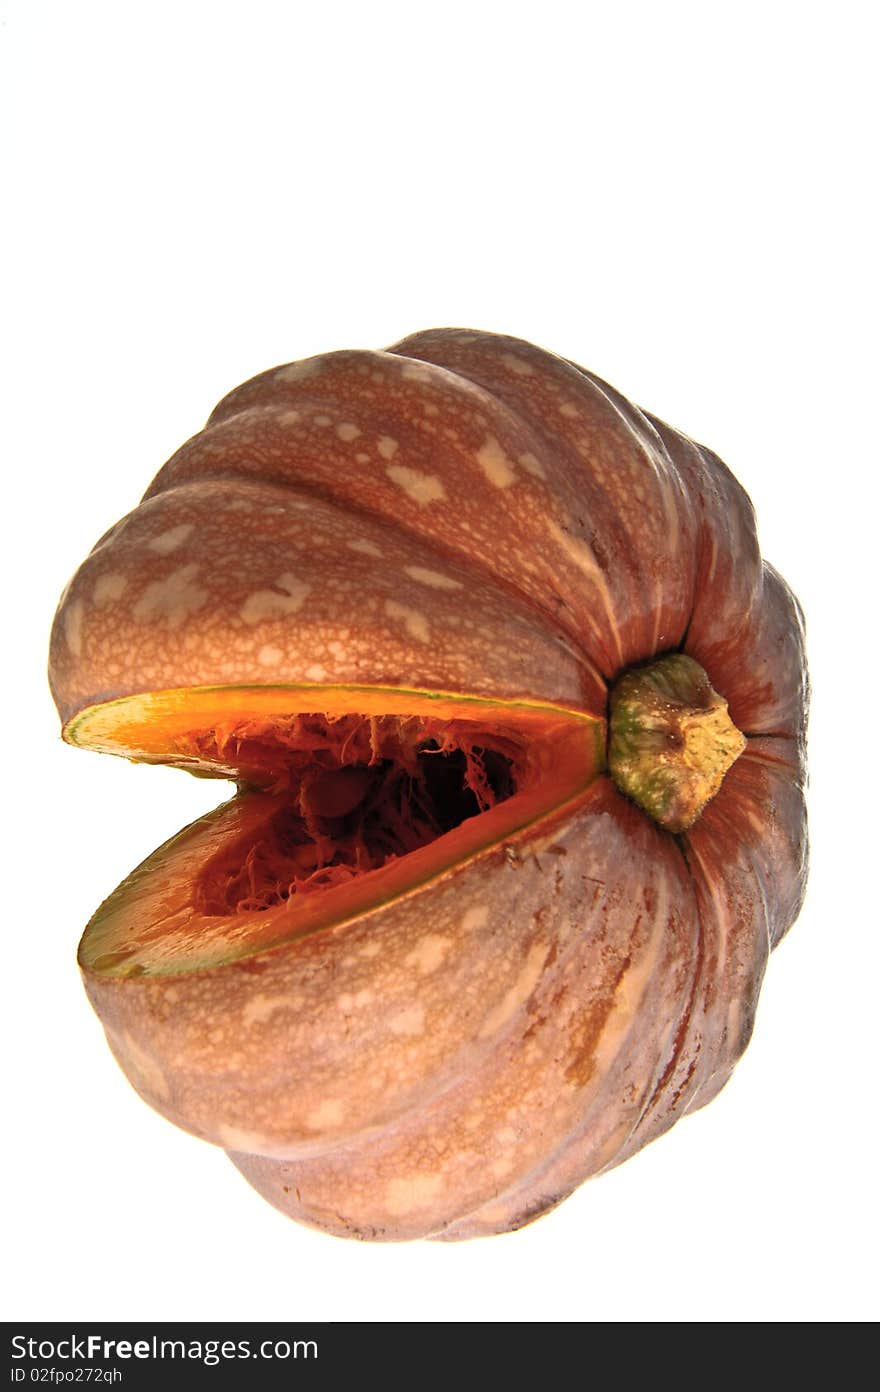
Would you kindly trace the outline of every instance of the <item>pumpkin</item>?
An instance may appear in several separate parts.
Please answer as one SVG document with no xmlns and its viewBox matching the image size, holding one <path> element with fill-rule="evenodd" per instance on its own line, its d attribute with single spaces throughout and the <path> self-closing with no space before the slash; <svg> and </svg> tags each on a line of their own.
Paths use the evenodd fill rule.
<svg viewBox="0 0 880 1392">
<path fill-rule="evenodd" d="M 237 781 L 236 795 L 163 845 L 109 897 L 86 928 L 78 955 L 87 991 L 118 1062 L 143 1098 L 179 1126 L 226 1149 L 247 1180 L 288 1216 L 340 1235 L 370 1239 L 465 1238 L 517 1228 L 553 1206 L 585 1179 L 623 1161 L 722 1088 L 749 1039 L 767 956 L 798 914 L 805 883 L 804 740 L 807 687 L 801 610 L 781 577 L 760 558 L 751 503 L 722 461 L 575 365 L 516 338 L 459 330 L 419 332 L 385 352 L 338 351 L 267 371 L 234 390 L 161 470 L 140 505 L 99 541 L 63 594 L 51 638 L 50 679 L 68 743 Z"/>
</svg>

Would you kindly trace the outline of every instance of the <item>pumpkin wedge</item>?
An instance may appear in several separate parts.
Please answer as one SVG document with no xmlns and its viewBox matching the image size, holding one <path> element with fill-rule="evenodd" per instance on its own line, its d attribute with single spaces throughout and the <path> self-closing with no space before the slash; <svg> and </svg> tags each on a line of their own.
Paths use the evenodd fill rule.
<svg viewBox="0 0 880 1392">
<path fill-rule="evenodd" d="M 157 849 L 99 908 L 80 942 L 79 967 L 114 1054 L 140 1095 L 177 1124 L 223 1148 L 255 1187 L 289 1216 L 340 1235 L 383 1240 L 468 1237 L 516 1228 L 551 1207 L 587 1177 L 621 1161 L 721 1088 L 749 1040 L 767 955 L 798 914 L 805 883 L 804 749 L 807 682 L 800 609 L 782 579 L 760 559 L 750 501 L 717 457 L 638 409 L 588 372 L 520 340 L 459 329 L 419 333 L 386 352 L 341 351 L 274 369 L 237 388 L 158 474 L 141 504 L 100 540 L 64 592 L 51 637 L 50 680 L 68 743 L 236 782 L 235 796 Z"/>
</svg>

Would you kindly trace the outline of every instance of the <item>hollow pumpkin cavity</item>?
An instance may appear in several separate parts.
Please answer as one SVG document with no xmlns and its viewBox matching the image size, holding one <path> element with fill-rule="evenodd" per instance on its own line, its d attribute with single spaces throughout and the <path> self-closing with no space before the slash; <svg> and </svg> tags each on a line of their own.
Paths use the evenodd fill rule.
<svg viewBox="0 0 880 1392">
<path fill-rule="evenodd" d="M 200 758 L 224 762 L 239 759 L 254 773 L 259 769 L 280 806 L 242 856 L 239 845 L 210 865 L 199 885 L 199 905 L 206 915 L 262 912 L 299 895 L 329 890 L 428 845 L 457 826 L 513 796 L 524 774 L 525 753 L 515 738 L 475 732 L 466 722 L 447 723 L 418 717 L 301 714 L 270 723 L 249 722 L 224 733 L 220 745 L 215 731 L 194 734 L 193 745 Z"/>
<path fill-rule="evenodd" d="M 357 918 L 421 887 L 557 812 L 582 794 L 604 766 L 603 722 L 562 707 L 380 689 L 205 689 L 122 698 L 84 713 L 64 731 L 69 740 L 144 761 L 173 764 L 202 776 L 235 778 L 239 789 L 232 799 L 180 832 L 131 873 L 95 914 L 80 943 L 80 964 L 88 972 L 114 976 L 164 975 L 215 968 Z M 326 708 L 319 712 L 305 704 L 321 694 Z"/>
</svg>

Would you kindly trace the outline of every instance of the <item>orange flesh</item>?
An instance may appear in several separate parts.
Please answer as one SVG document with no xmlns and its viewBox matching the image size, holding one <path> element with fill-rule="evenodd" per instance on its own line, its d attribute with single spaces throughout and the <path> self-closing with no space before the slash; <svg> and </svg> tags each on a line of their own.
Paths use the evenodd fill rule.
<svg viewBox="0 0 880 1392">
<path fill-rule="evenodd" d="M 239 795 L 171 840 L 124 881 L 89 923 L 79 949 L 82 966 L 105 975 L 126 976 L 199 970 L 255 954 L 362 914 L 420 886 L 576 798 L 603 767 L 604 723 L 567 708 L 376 688 L 200 688 L 125 698 L 81 712 L 63 732 L 69 741 L 151 762 L 172 763 L 202 775 L 237 778 Z"/>
</svg>

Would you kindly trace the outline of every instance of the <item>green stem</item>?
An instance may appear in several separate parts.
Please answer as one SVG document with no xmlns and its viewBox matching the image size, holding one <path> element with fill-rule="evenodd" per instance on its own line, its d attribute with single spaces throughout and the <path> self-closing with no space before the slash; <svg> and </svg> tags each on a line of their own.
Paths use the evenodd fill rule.
<svg viewBox="0 0 880 1392">
<path fill-rule="evenodd" d="M 616 786 L 663 827 L 674 833 L 685 831 L 695 823 L 707 803 L 716 795 L 727 771 L 746 747 L 746 739 L 729 718 L 727 702 L 714 690 L 703 668 L 688 656 L 676 652 L 646 667 L 625 672 L 612 687 L 610 699 L 609 767 Z"/>
</svg>

